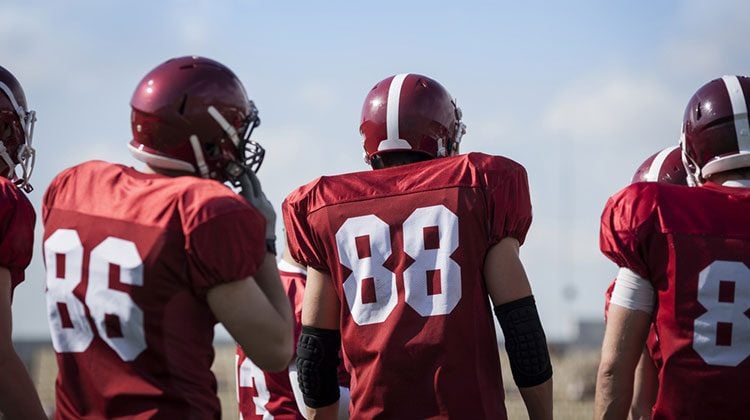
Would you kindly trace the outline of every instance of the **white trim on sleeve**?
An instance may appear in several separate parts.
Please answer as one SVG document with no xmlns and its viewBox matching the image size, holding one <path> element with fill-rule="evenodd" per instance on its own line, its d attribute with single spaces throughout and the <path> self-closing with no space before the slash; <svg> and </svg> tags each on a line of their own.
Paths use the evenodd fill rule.
<svg viewBox="0 0 750 420">
<path fill-rule="evenodd" d="M 653 286 L 650 281 L 640 276 L 628 268 L 620 267 L 610 301 L 613 304 L 632 310 L 638 310 L 651 314 L 655 308 L 656 298 Z"/>
</svg>

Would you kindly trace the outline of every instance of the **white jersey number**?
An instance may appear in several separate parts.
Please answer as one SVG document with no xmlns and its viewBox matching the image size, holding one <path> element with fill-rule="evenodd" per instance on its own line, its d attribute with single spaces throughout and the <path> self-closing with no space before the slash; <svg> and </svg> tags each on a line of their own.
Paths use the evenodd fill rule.
<svg viewBox="0 0 750 420">
<path fill-rule="evenodd" d="M 717 260 L 713 262 L 700 272 L 698 287 L 698 302 L 708 310 L 694 321 L 693 349 L 709 364 L 720 366 L 736 366 L 750 356 L 750 318 L 744 314 L 750 307 L 750 270 L 743 262 Z"/>
<path fill-rule="evenodd" d="M 260 416 L 265 420 L 271 420 L 274 418 L 268 411 L 266 407 L 270 400 L 270 392 L 267 388 L 265 373 L 248 358 L 244 358 L 239 368 L 237 381 L 238 383 L 238 388 L 252 388 L 256 391 L 256 395 L 252 397 L 255 408 L 255 414 Z M 240 413 L 241 419 L 243 414 Z"/>
<path fill-rule="evenodd" d="M 461 298 L 461 271 L 459 266 L 450 256 L 458 247 L 458 216 L 443 205 L 417 208 L 403 223 L 403 252 L 414 261 L 403 273 L 406 303 L 423 317 L 450 314 Z M 391 227 L 374 214 L 347 219 L 336 233 L 336 241 L 341 264 L 352 271 L 342 284 L 348 305 L 355 323 L 365 325 L 383 322 L 394 309 L 397 302 L 396 275 L 383 265 L 393 252 L 391 241 Z"/>
<path fill-rule="evenodd" d="M 95 337 L 85 310 L 87 306 L 100 337 L 116 352 L 123 361 L 133 361 L 146 347 L 143 312 L 133 301 L 128 293 L 111 288 L 110 281 L 135 286 L 143 286 L 143 264 L 134 242 L 112 237 L 107 238 L 91 250 L 88 267 L 88 285 L 85 296 L 85 304 L 72 293 L 82 280 L 84 251 L 79 235 L 75 230 L 58 229 L 44 243 L 47 274 L 47 303 L 53 346 L 57 352 L 84 352 Z"/>
</svg>

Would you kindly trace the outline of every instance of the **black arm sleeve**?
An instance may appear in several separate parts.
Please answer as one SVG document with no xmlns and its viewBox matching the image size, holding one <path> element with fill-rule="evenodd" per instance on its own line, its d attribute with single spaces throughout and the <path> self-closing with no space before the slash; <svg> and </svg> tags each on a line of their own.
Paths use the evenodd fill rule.
<svg viewBox="0 0 750 420">
<path fill-rule="evenodd" d="M 552 368 L 544 332 L 538 314 L 533 296 L 528 296 L 520 299 L 496 306 L 494 310 L 505 337 L 505 345 L 508 355 L 514 380 L 518 387 L 532 387 L 543 383 L 552 377 Z"/>
<path fill-rule="evenodd" d="M 319 408 L 328 406 L 338 401 L 340 396 L 337 373 L 337 369 L 339 362 L 338 356 L 341 340 L 339 330 L 334 330 L 303 326 L 297 348 L 297 355 L 296 364 L 298 372 L 298 382 L 304 398 L 305 405 L 311 408 Z"/>
</svg>

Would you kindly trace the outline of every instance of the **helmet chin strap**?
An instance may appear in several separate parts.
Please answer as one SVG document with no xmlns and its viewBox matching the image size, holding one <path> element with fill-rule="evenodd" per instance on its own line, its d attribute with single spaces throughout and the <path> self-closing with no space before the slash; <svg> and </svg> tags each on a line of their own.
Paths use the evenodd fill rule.
<svg viewBox="0 0 750 420">
<path fill-rule="evenodd" d="M 209 178 L 209 173 L 208 169 L 202 149 L 198 137 L 195 135 L 191 135 L 190 140 L 193 150 L 200 175 L 204 178 Z"/>
<path fill-rule="evenodd" d="M 683 147 L 681 155 L 682 157 L 682 162 L 687 174 L 687 182 L 688 186 L 692 187 L 700 185 L 704 182 L 703 178 L 701 174 L 701 170 L 699 166 L 689 157 Z"/>
</svg>

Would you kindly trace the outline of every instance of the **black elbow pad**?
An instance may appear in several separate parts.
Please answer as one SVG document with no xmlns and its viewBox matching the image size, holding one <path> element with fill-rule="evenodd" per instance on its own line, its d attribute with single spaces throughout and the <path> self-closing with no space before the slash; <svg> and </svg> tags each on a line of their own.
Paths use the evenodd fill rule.
<svg viewBox="0 0 750 420">
<path fill-rule="evenodd" d="M 496 306 L 494 310 L 505 337 L 505 345 L 508 355 L 514 380 L 518 387 L 532 387 L 543 383 L 552 377 L 552 368 L 545 335 L 539 317 L 533 296 L 528 296 L 517 300 Z"/>
<path fill-rule="evenodd" d="M 298 382 L 303 395 L 305 404 L 312 408 L 321 408 L 335 403 L 340 398 L 337 371 L 339 360 L 338 356 L 341 340 L 339 330 L 334 330 L 303 326 L 301 335 L 298 343 L 296 365 L 298 373 Z"/>
</svg>

